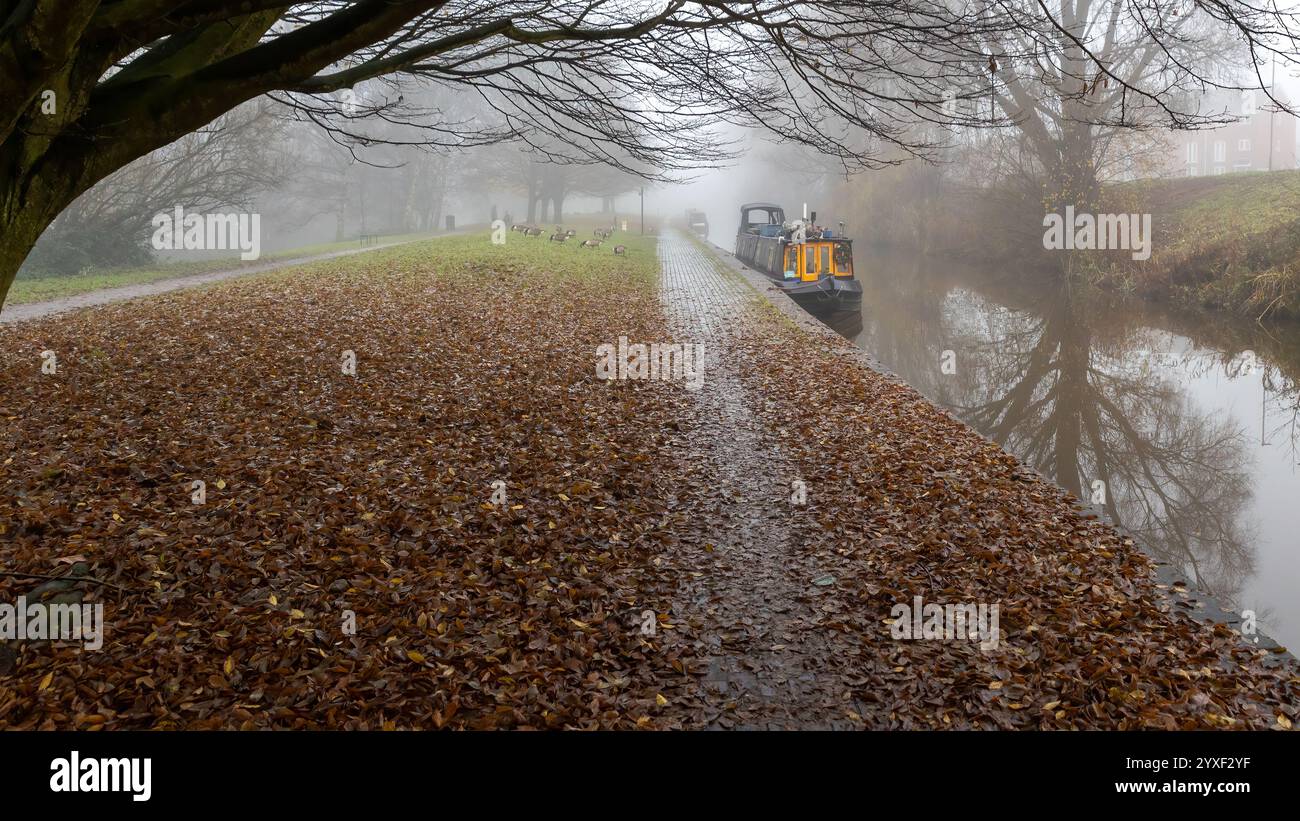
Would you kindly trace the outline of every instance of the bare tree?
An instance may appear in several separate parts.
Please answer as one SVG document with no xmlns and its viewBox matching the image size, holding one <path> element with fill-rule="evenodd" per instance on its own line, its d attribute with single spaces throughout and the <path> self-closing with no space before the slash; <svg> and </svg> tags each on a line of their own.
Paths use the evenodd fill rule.
<svg viewBox="0 0 1300 821">
<path fill-rule="evenodd" d="M 0 2 L 0 183 L 0 299 L 40 233 L 80 194 L 129 162 L 200 128 L 243 102 L 272 92 L 306 108 L 337 101 L 329 96 L 380 76 L 411 75 L 476 92 L 501 116 L 500 135 L 543 135 L 592 160 L 617 163 L 620 154 L 647 168 L 697 167 L 724 157 L 706 129 L 719 120 L 767 128 L 781 138 L 836 156 L 848 169 L 898 161 L 882 158 L 881 146 L 923 156 L 931 146 L 908 137 L 909 121 L 943 118 L 943 100 L 951 85 L 978 76 L 985 45 L 1002 32 L 1019 32 L 1036 49 L 1037 31 L 1072 31 L 1061 13 L 994 0 L 950 4 L 941 0 L 753 0 L 744 3 L 674 0 L 652 5 L 632 0 L 356 0 L 287 5 L 275 2 L 45 0 Z M 1286 66 L 1296 64 L 1295 14 L 1240 0 L 1200 0 L 1186 10 L 1243 39 L 1256 65 L 1275 52 Z M 1100 60 L 1098 71 L 1127 92 L 1158 105 L 1170 88 L 1115 74 Z M 482 131 L 427 122 L 425 141 L 455 144 L 484 138 Z M 1170 32 L 1138 11 L 1130 17 L 1159 44 Z M 1037 52 L 1024 48 L 1002 59 L 1032 59 Z M 920 62 L 932 69 L 923 73 L 895 68 Z"/>
<path fill-rule="evenodd" d="M 1026 181 L 1043 193 L 1047 209 L 1066 203 L 1086 208 L 1095 205 L 1108 152 L 1117 135 L 1165 127 L 1196 128 L 1230 123 L 1239 112 L 1201 108 L 1198 92 L 1209 86 L 1235 87 L 1234 76 L 1251 68 L 1249 40 L 1242 31 L 1216 25 L 1214 8 L 1181 2 L 1134 2 L 1130 0 L 1061 0 L 1058 13 L 1044 16 L 1042 27 L 1005 31 L 988 42 L 988 100 L 1022 138 L 1015 143 L 1030 159 Z M 1035 0 L 1018 0 L 1026 15 L 1043 7 Z M 968 87 L 968 96 L 979 99 L 982 90 Z M 1130 138 L 1124 147 L 1135 148 Z"/>
<path fill-rule="evenodd" d="M 178 204 L 192 210 L 249 207 L 257 194 L 282 183 L 288 174 L 282 155 L 283 124 L 266 100 L 242 106 L 204 127 L 125 166 L 82 195 L 54 221 L 33 250 L 23 270 L 56 275 L 74 273 L 88 266 L 103 267 L 146 263 L 152 256 L 147 244 L 151 218 L 161 210 L 169 211 Z"/>
</svg>

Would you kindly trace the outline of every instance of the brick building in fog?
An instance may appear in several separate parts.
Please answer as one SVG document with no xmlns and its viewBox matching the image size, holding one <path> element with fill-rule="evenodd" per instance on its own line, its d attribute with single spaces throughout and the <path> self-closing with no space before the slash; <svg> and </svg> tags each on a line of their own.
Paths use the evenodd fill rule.
<svg viewBox="0 0 1300 821">
<path fill-rule="evenodd" d="M 1297 119 L 1289 114 L 1271 111 L 1272 104 L 1262 91 L 1242 92 L 1214 91 L 1201 97 L 1201 112 L 1208 116 L 1226 115 L 1243 117 L 1240 121 L 1217 128 L 1170 133 L 1170 146 L 1161 165 L 1165 176 L 1203 176 L 1248 171 L 1297 169 Z"/>
</svg>

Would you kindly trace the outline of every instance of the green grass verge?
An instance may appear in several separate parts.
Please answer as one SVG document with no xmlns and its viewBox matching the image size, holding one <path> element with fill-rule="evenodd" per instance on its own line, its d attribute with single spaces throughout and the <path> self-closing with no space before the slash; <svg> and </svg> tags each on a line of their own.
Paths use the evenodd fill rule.
<svg viewBox="0 0 1300 821">
<path fill-rule="evenodd" d="M 346 250 L 362 248 L 356 240 L 314 244 L 263 255 L 258 260 L 245 262 L 236 255 L 188 262 L 167 263 L 154 266 L 129 269 L 94 270 L 81 274 L 66 276 L 18 277 L 13 284 L 6 299 L 6 304 L 19 304 L 47 301 L 105 289 L 228 270 L 282 260 Z M 402 242 L 426 238 L 428 234 L 412 234 L 381 236 L 378 243 Z"/>
<path fill-rule="evenodd" d="M 1148 262 L 1119 261 L 1102 275 L 1103 282 L 1119 280 L 1125 289 L 1255 315 L 1300 316 L 1300 171 L 1275 171 L 1128 183 L 1113 187 L 1108 198 L 1125 211 L 1148 211 L 1153 214 L 1153 255 Z"/>
<path fill-rule="evenodd" d="M 598 248 L 578 248 L 581 234 L 562 244 L 549 242 L 546 237 L 532 238 L 508 232 L 505 245 L 493 245 L 486 231 L 430 239 L 374 252 L 361 257 L 340 257 L 277 269 L 260 275 L 215 283 L 211 287 L 256 287 L 258 282 L 286 282 L 298 277 L 341 276 L 339 287 L 347 287 L 348 277 L 365 278 L 377 267 L 393 275 L 434 281 L 427 283 L 434 288 L 438 279 L 470 279 L 488 288 L 530 287 L 542 283 L 563 287 L 566 283 L 603 284 L 613 289 L 658 287 L 659 267 L 654 237 L 618 232 Z M 626 245 L 625 255 L 612 253 L 615 245 Z"/>
</svg>

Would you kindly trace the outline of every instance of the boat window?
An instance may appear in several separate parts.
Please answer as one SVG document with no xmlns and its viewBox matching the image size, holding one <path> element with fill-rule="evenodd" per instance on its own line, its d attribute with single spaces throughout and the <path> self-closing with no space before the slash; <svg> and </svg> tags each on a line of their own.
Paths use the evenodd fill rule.
<svg viewBox="0 0 1300 821">
<path fill-rule="evenodd" d="M 830 273 L 830 248 L 828 244 L 821 244 L 821 259 L 820 270 L 824 273 Z"/>
<path fill-rule="evenodd" d="M 834 254 L 836 269 L 838 274 L 852 276 L 853 270 L 850 250 L 846 245 L 838 244 L 835 249 Z"/>
<path fill-rule="evenodd" d="M 816 256 L 815 247 L 805 247 L 806 273 L 816 273 Z"/>
</svg>

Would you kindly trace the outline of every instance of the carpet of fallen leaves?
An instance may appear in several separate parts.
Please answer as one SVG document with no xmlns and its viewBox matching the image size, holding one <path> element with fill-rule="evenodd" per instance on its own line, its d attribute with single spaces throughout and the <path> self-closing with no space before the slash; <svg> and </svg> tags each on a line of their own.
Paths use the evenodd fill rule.
<svg viewBox="0 0 1300 821">
<path fill-rule="evenodd" d="M 1280 663 L 1227 627 L 1196 622 L 1181 611 L 1178 593 L 1157 582 L 1152 560 L 1128 538 L 1086 514 L 1078 502 L 898 380 L 863 367 L 860 353 L 838 337 L 813 340 L 764 304 L 739 323 L 729 355 L 744 373 L 775 441 L 779 441 L 807 484 L 808 510 L 791 514 L 801 555 L 832 583 L 818 592 L 817 617 L 806 634 L 839 637 L 822 673 L 843 685 L 841 713 L 860 726 L 876 728 L 1207 729 L 1290 729 L 1300 714 L 1300 682 L 1294 662 Z M 998 651 L 982 652 L 975 641 L 895 641 L 890 633 L 891 608 L 916 596 L 931 604 L 999 603 L 1002 640 Z M 773 357 L 798 348 L 803 355 Z"/>
<path fill-rule="evenodd" d="M 51 589 L 46 578 L 80 570 L 95 581 L 54 582 L 58 596 L 103 603 L 107 623 L 102 651 L 31 641 L 0 647 L 0 728 L 654 728 L 724 726 L 850 726 L 880 728 L 1226 728 L 1291 726 L 1299 694 L 1294 667 L 1270 667 L 1232 631 L 1194 623 L 1152 576 L 1150 562 L 1128 539 L 1082 514 L 1075 502 L 899 382 L 860 367 L 847 345 L 811 337 L 757 302 L 718 303 L 728 322 L 668 320 L 655 283 L 655 246 L 632 237 L 627 258 L 513 238 L 504 249 L 470 238 L 438 241 L 252 280 L 0 328 L 0 603 Z M 594 347 L 621 337 L 651 341 L 708 339 L 713 373 L 695 396 L 678 385 L 597 380 Z M 889 631 L 890 608 L 919 594 L 929 603 L 1000 603 L 1001 649 L 985 654 L 973 642 L 895 641 Z M 789 506 L 790 476 L 807 482 L 808 505 Z M 57 352 L 58 374 L 41 374 L 42 350 Z M 342 373 L 344 351 L 356 352 L 356 376 Z M 191 503 L 193 481 L 206 482 L 206 502 Z M 655 613 L 655 636 L 643 635 L 643 612 Z M 496 481 L 505 482 L 505 503 L 491 502 Z"/>
<path fill-rule="evenodd" d="M 652 243 L 630 238 L 627 257 L 541 243 L 495 248 L 478 238 L 444 240 L 288 273 L 0 328 L 0 571 L 0 602 L 35 592 L 42 581 L 11 574 L 63 575 L 78 561 L 111 587 L 85 582 L 72 586 L 75 598 L 105 604 L 105 640 L 99 652 L 41 643 L 12 643 L 0 665 L 0 728 L 161 728 L 654 727 L 662 699 L 652 685 L 682 668 L 682 661 L 643 640 L 634 613 L 668 608 L 655 594 L 656 524 L 664 512 L 653 464 L 666 461 L 661 421 L 684 396 L 633 383 L 602 383 L 595 374 L 595 346 L 620 336 L 663 338 Z M 40 351 L 56 351 L 58 374 L 42 375 Z M 205 504 L 190 499 L 194 480 L 206 482 Z M 356 354 L 355 378 L 340 367 L 348 349 Z M 496 481 L 505 482 L 506 503 L 491 503 Z M 355 614 L 356 635 L 345 634 L 346 610 Z"/>
</svg>

